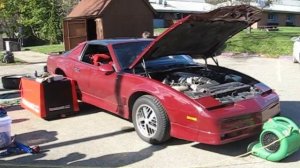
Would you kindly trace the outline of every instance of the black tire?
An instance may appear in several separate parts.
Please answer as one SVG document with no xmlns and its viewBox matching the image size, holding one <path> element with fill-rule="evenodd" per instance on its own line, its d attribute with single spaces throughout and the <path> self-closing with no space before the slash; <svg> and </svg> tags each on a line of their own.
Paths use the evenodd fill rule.
<svg viewBox="0 0 300 168">
<path fill-rule="evenodd" d="M 4 89 L 19 89 L 20 83 L 20 81 L 23 76 L 24 75 L 6 75 L 8 76 L 3 76 L 1 80 L 2 80 L 2 84 Z"/>
<path fill-rule="evenodd" d="M 170 124 L 169 119 L 166 112 L 161 104 L 158 99 L 152 96 L 148 95 L 145 95 L 138 98 L 134 104 L 132 114 L 132 118 L 135 129 L 139 137 L 143 140 L 151 144 L 160 144 L 170 139 Z M 147 108 L 151 110 L 144 121 L 144 124 L 142 124 L 142 121 L 138 122 L 138 118 L 145 117 L 144 108 Z M 155 131 L 151 130 L 150 126 L 151 127 L 155 126 L 153 127 L 157 126 Z M 153 120 L 149 121 L 146 121 L 152 116 Z M 144 135 L 148 133 L 148 136 Z M 149 131 L 151 135 L 149 135 Z"/>
<path fill-rule="evenodd" d="M 67 77 L 64 71 L 60 69 L 56 69 L 55 72 L 56 75 L 61 75 L 65 77 Z"/>
</svg>

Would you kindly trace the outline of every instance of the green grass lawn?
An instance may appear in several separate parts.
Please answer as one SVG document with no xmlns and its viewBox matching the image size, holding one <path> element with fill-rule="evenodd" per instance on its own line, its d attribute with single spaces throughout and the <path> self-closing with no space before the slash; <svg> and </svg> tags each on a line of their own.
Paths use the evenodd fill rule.
<svg viewBox="0 0 300 168">
<path fill-rule="evenodd" d="M 158 28 L 154 29 L 154 34 L 160 34 L 166 30 L 166 28 Z"/>
<path fill-rule="evenodd" d="M 38 46 L 28 47 L 24 47 L 23 50 L 28 50 L 38 52 L 47 54 L 55 52 L 64 51 L 64 45 L 62 44 L 56 44 L 54 45 L 46 45 Z"/>
<path fill-rule="evenodd" d="M 227 52 L 244 53 L 248 53 L 257 54 L 269 57 L 277 57 L 285 55 L 292 55 L 293 43 L 290 39 L 296 36 L 300 36 L 300 27 L 279 27 L 279 31 L 268 32 L 263 30 L 253 30 L 250 34 L 245 30 L 239 33 L 229 40 L 227 42 L 225 47 L 225 51 Z M 159 28 L 161 29 L 155 29 L 155 33 L 162 33 L 165 29 Z"/>
<path fill-rule="evenodd" d="M 268 32 L 263 30 L 252 30 L 252 33 L 248 34 L 246 30 L 237 34 L 232 38 L 228 42 L 227 40 L 225 51 L 229 52 L 246 53 L 251 53 L 258 54 L 269 57 L 276 57 L 286 55 L 292 55 L 293 45 L 293 41 L 290 40 L 291 38 L 296 36 L 300 36 L 300 27 L 279 27 L 279 31 Z"/>
</svg>

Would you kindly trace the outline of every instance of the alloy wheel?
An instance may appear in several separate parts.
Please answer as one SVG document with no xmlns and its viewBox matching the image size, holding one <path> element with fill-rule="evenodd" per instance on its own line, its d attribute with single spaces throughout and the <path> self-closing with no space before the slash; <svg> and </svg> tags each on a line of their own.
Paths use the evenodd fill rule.
<svg viewBox="0 0 300 168">
<path fill-rule="evenodd" d="M 158 126 L 157 123 L 157 117 L 152 107 L 149 106 L 145 104 L 142 104 L 137 108 L 136 119 L 137 126 L 141 134 L 146 137 L 150 138 L 154 136 L 157 131 Z"/>
</svg>

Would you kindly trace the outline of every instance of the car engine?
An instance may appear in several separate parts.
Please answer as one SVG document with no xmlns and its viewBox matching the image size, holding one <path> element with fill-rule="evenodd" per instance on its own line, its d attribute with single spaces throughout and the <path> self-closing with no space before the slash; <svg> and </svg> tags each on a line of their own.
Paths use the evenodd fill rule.
<svg viewBox="0 0 300 168">
<path fill-rule="evenodd" d="M 256 89 L 250 85 L 242 83 L 242 77 L 233 74 L 229 74 L 217 73 L 213 71 L 205 70 L 196 73 L 186 72 L 174 72 L 168 75 L 163 79 L 162 83 L 170 86 L 174 89 L 181 92 L 194 99 L 197 99 L 202 97 L 211 96 L 217 99 L 223 103 L 230 102 L 234 102 L 250 98 L 260 93 L 259 89 Z"/>
</svg>

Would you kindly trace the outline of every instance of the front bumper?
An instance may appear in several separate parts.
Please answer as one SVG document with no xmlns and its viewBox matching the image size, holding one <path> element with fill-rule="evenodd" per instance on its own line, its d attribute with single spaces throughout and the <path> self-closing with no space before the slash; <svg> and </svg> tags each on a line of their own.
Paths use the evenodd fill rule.
<svg viewBox="0 0 300 168">
<path fill-rule="evenodd" d="M 176 130 L 171 133 L 174 137 L 191 141 L 201 142 L 206 144 L 219 145 L 228 143 L 240 140 L 259 134 L 262 130 L 262 126 L 264 122 L 280 113 L 280 108 L 279 101 L 275 103 L 271 104 L 264 109 L 259 112 L 247 113 L 243 115 L 239 115 L 232 117 L 226 117 L 219 119 L 216 121 L 211 119 L 214 124 L 217 131 L 204 131 L 200 129 L 197 129 L 176 124 L 172 122 L 172 130 Z"/>
</svg>

